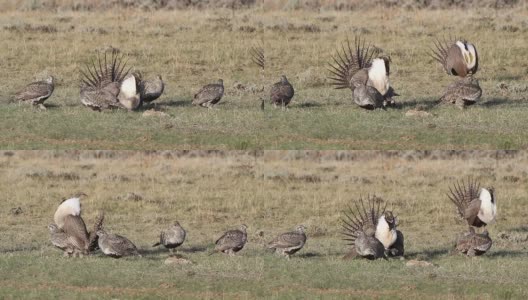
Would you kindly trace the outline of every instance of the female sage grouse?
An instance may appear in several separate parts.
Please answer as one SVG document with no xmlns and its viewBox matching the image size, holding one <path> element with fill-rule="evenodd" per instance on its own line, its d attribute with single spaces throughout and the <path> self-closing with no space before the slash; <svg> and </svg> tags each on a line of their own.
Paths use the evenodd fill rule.
<svg viewBox="0 0 528 300">
<path fill-rule="evenodd" d="M 185 240 L 186 236 L 186 231 L 181 227 L 180 223 L 176 221 L 175 223 L 168 228 L 160 232 L 160 238 L 159 242 L 155 243 L 152 247 L 156 247 L 162 245 L 166 248 L 171 252 L 176 248 L 183 244 Z"/>
<path fill-rule="evenodd" d="M 294 96 L 294 89 L 286 77 L 286 76 L 282 75 L 280 81 L 272 85 L 270 93 L 270 100 L 273 105 L 276 106 L 286 107 Z"/>
<path fill-rule="evenodd" d="M 104 254 L 111 257 L 115 258 L 119 258 L 125 256 L 136 255 L 141 257 L 135 245 L 128 239 L 120 235 L 114 234 L 109 234 L 103 229 L 97 230 L 98 242 L 99 247 Z"/>
<path fill-rule="evenodd" d="M 140 93 L 141 105 L 150 103 L 159 98 L 162 94 L 165 86 L 163 81 L 161 75 L 156 76 L 156 78 L 151 80 L 144 79 L 141 73 L 137 72 L 135 76 L 138 82 L 139 92 Z"/>
<path fill-rule="evenodd" d="M 369 259 L 377 259 L 386 256 L 404 256 L 404 238 L 402 233 L 396 229 L 397 223 L 397 219 L 393 216 L 392 212 L 386 210 L 387 203 L 382 209 L 381 204 L 383 200 L 375 196 L 371 197 L 366 198 L 368 203 L 366 207 L 363 200 L 360 196 L 359 201 L 355 202 L 355 211 L 349 207 L 349 211 L 344 213 L 345 217 L 342 219 L 343 233 L 345 237 L 344 240 L 349 242 L 349 245 L 354 246 L 353 253 Z"/>
<path fill-rule="evenodd" d="M 394 104 L 392 97 L 398 96 L 390 85 L 389 75 L 390 73 L 390 57 L 386 56 L 379 56 L 374 58 L 376 51 L 373 47 L 365 45 L 365 41 L 356 36 L 353 50 L 349 41 L 342 44 L 342 51 L 338 50 L 336 55 L 332 57 L 333 61 L 330 65 L 331 79 L 336 89 L 351 89 L 353 96 L 353 100 L 358 106 L 369 110 L 386 107 Z M 359 87 L 359 92 L 354 91 Z"/>
<path fill-rule="evenodd" d="M 88 254 L 90 245 L 89 235 L 84 221 L 81 215 L 81 206 L 80 201 L 82 197 L 87 195 L 83 193 L 78 193 L 73 197 L 62 202 L 57 209 L 54 215 L 54 221 L 58 228 L 62 230 L 69 238 L 69 242 L 74 246 L 75 253 L 82 254 Z"/>
<path fill-rule="evenodd" d="M 478 53 L 474 45 L 464 40 L 460 39 L 453 42 L 444 40 L 442 43 L 439 39 L 435 41 L 435 49 L 433 49 L 431 55 L 433 59 L 440 63 L 448 75 L 457 76 L 461 78 L 449 85 L 444 94 L 440 99 L 440 103 L 450 103 L 455 104 L 460 108 L 464 108 L 465 106 L 474 104 L 481 97 L 482 93 L 478 80 L 469 78 L 467 80 L 466 77 L 472 77 L 478 71 L 479 61 Z"/>
<path fill-rule="evenodd" d="M 126 62 L 123 62 L 123 56 L 119 54 L 117 50 L 113 50 L 109 59 L 106 51 L 103 58 L 99 55 L 97 57 L 97 63 L 87 64 L 85 71 L 81 71 L 81 83 L 80 94 L 82 104 L 96 111 L 101 111 L 105 109 L 118 108 L 125 108 L 133 109 L 139 106 L 139 95 L 137 92 L 137 83 L 134 76 L 127 76 L 129 71 L 125 70 Z"/>
<path fill-rule="evenodd" d="M 58 248 L 64 251 L 64 256 L 68 257 L 75 253 L 76 247 L 72 242 L 69 236 L 55 224 L 49 224 L 48 228 L 50 232 L 50 240 L 53 245 Z"/>
<path fill-rule="evenodd" d="M 490 249 L 492 245 L 492 241 L 487 230 L 480 234 L 475 233 L 474 227 L 470 227 L 469 232 L 465 233 L 458 237 L 455 246 L 455 250 L 468 256 L 477 256 L 481 255 L 485 253 Z"/>
<path fill-rule="evenodd" d="M 215 242 L 215 246 L 214 250 L 210 255 L 215 254 L 213 253 L 220 252 L 225 253 L 229 255 L 234 256 L 236 252 L 242 250 L 245 245 L 247 241 L 247 225 L 241 225 L 239 230 L 230 230 L 226 232 Z"/>
<path fill-rule="evenodd" d="M 205 85 L 195 94 L 192 103 L 194 105 L 198 105 L 204 107 L 211 108 L 219 102 L 222 98 L 224 94 L 224 89 L 223 80 L 219 79 L 217 83 Z"/>
<path fill-rule="evenodd" d="M 278 236 L 268 244 L 268 249 L 275 249 L 276 253 L 280 255 L 284 256 L 289 259 L 291 255 L 295 254 L 297 252 L 302 249 L 306 242 L 307 238 L 305 232 L 305 227 L 302 225 L 298 225 L 293 232 L 284 233 Z"/>
<path fill-rule="evenodd" d="M 52 94 L 54 90 L 54 76 L 49 76 L 46 80 L 42 81 L 32 82 L 26 86 L 15 95 L 14 99 L 18 101 L 27 102 L 40 108 L 45 110 L 46 108 L 43 104 Z"/>
<path fill-rule="evenodd" d="M 467 221 L 468 226 L 479 227 L 483 227 L 495 221 L 497 213 L 496 201 L 493 188 L 480 188 L 480 184 L 475 179 L 468 177 L 466 181 L 462 181 L 456 182 L 453 186 L 449 188 L 448 198 L 456 205 L 458 216 Z"/>
</svg>

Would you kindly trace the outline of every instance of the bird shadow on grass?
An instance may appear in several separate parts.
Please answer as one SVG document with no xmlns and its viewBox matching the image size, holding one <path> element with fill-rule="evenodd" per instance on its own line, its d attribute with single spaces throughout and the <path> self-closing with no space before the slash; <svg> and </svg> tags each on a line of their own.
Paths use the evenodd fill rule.
<svg viewBox="0 0 528 300">
<path fill-rule="evenodd" d="M 166 107 L 187 107 L 192 105 L 191 101 L 187 99 L 174 99 L 176 100 L 171 100 L 157 103 L 157 106 Z"/>
<path fill-rule="evenodd" d="M 303 258 L 308 258 L 321 257 L 322 255 L 318 253 L 312 252 L 307 252 L 305 253 L 299 254 L 298 257 Z"/>
<path fill-rule="evenodd" d="M 446 256 L 451 254 L 451 249 L 447 248 L 438 248 L 440 249 L 425 250 L 417 252 L 407 252 L 404 256 L 408 259 L 412 259 L 429 260 L 437 258 L 441 256 Z"/>
<path fill-rule="evenodd" d="M 207 246 L 193 246 L 191 247 L 187 247 L 179 249 L 179 252 L 188 253 L 192 253 L 207 252 L 208 248 Z"/>
<path fill-rule="evenodd" d="M 516 227 L 511 229 L 511 231 L 518 232 L 528 232 L 528 225 L 520 225 L 522 226 Z"/>
<path fill-rule="evenodd" d="M 520 104 L 513 101 L 509 101 L 508 99 L 502 98 L 494 98 L 481 103 L 480 102 L 480 106 L 487 107 L 503 106 L 510 105 L 514 105 L 518 106 L 516 105 Z"/>
<path fill-rule="evenodd" d="M 500 250 L 496 251 L 492 251 L 484 255 L 491 257 L 497 257 L 501 258 L 508 257 L 519 257 L 523 256 L 524 257 L 526 256 L 526 252 L 509 250 Z"/>
<path fill-rule="evenodd" d="M 438 100 L 436 99 L 421 99 L 419 100 L 413 100 L 402 102 L 397 101 L 395 106 L 394 109 L 398 109 L 403 110 L 413 109 L 417 107 L 420 107 L 425 110 L 429 110 L 435 108 L 438 104 Z"/>
<path fill-rule="evenodd" d="M 318 108 L 322 106 L 322 104 L 317 102 L 311 101 L 306 101 L 308 102 L 303 102 L 296 105 L 295 106 L 295 107 L 302 108 Z"/>
</svg>

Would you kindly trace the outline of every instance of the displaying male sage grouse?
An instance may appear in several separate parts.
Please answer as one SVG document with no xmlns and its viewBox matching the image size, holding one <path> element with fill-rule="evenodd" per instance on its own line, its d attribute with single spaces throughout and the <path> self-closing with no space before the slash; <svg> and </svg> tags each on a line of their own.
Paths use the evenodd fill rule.
<svg viewBox="0 0 528 300">
<path fill-rule="evenodd" d="M 223 80 L 219 79 L 216 83 L 203 86 L 194 96 L 192 103 L 194 105 L 198 105 L 204 107 L 211 108 L 219 102 L 222 98 L 224 94 L 224 89 Z"/>
<path fill-rule="evenodd" d="M 390 73 L 390 57 L 386 56 L 381 56 L 373 57 L 377 52 L 374 48 L 369 45 L 365 45 L 365 41 L 356 36 L 353 50 L 349 41 L 342 44 L 341 50 L 338 49 L 336 55 L 332 57 L 332 62 L 329 70 L 332 74 L 331 80 L 336 89 L 344 89 L 348 88 L 352 90 L 353 100 L 360 107 L 370 110 L 394 105 L 393 97 L 398 96 L 390 85 L 389 75 Z"/>
<path fill-rule="evenodd" d="M 247 241 L 247 225 L 241 225 L 239 230 L 230 230 L 224 233 L 215 243 L 215 247 L 213 251 L 210 255 L 215 254 L 213 253 L 220 252 L 225 253 L 229 255 L 234 256 L 236 252 L 242 250 L 245 245 Z"/>
<path fill-rule="evenodd" d="M 354 247 L 348 257 L 360 256 L 369 259 L 377 259 L 387 256 L 391 257 L 404 255 L 404 238 L 402 233 L 396 229 L 397 223 L 397 219 L 393 216 L 392 212 L 386 210 L 387 203 L 383 208 L 382 205 L 383 199 L 371 195 L 367 199 L 367 207 L 361 197 L 354 204 L 355 210 L 349 207 L 349 211 L 344 213 L 345 216 L 342 221 L 344 239 L 349 245 Z"/>
<path fill-rule="evenodd" d="M 104 57 L 97 55 L 97 65 L 94 61 L 86 66 L 85 71 L 81 71 L 81 81 L 80 96 L 82 104 L 94 110 L 99 111 L 114 108 L 121 108 L 134 109 L 138 107 L 140 102 L 136 79 L 133 75 L 128 76 L 129 70 L 125 70 L 126 64 L 123 60 L 123 56 L 119 54 L 118 50 L 113 50 L 110 59 L 105 51 Z"/>
<path fill-rule="evenodd" d="M 268 249 L 274 249 L 278 254 L 286 257 L 289 259 L 291 255 L 293 255 L 304 247 L 307 238 L 305 232 L 305 227 L 302 225 L 298 225 L 295 229 L 295 231 L 284 233 L 278 236 L 268 244 Z"/>
<path fill-rule="evenodd" d="M 448 86 L 444 94 L 440 99 L 440 103 L 446 103 L 455 104 L 457 107 L 462 108 L 473 104 L 480 99 L 482 92 L 477 79 L 472 76 L 478 71 L 479 61 L 478 53 L 474 45 L 462 39 L 457 40 L 453 42 L 444 39 L 444 41 L 436 40 L 434 44 L 436 49 L 433 49 L 431 55 L 436 61 L 440 63 L 448 75 L 452 75 L 461 77 Z"/>
<path fill-rule="evenodd" d="M 130 240 L 123 236 L 115 234 L 111 234 L 107 233 L 104 229 L 97 230 L 98 242 L 99 247 L 104 254 L 111 257 L 115 258 L 119 258 L 125 256 L 137 255 L 141 257 L 136 247 Z"/>
<path fill-rule="evenodd" d="M 468 177 L 466 181 L 463 180 L 455 183 L 450 189 L 448 196 L 451 201 L 455 204 L 458 216 L 464 220 L 469 226 L 469 233 L 464 233 L 456 240 L 455 250 L 466 254 L 469 256 L 480 255 L 491 249 L 492 242 L 486 229 L 482 234 L 476 234 L 474 227 L 479 228 L 495 222 L 497 212 L 496 201 L 493 188 L 480 188 L 480 184 L 475 179 Z"/>
<path fill-rule="evenodd" d="M 165 85 L 160 74 L 153 79 L 149 80 L 144 78 L 140 72 L 137 72 L 134 74 L 138 83 L 139 90 L 141 103 L 140 106 L 144 104 L 148 104 L 159 98 L 162 94 L 164 90 Z"/>
<path fill-rule="evenodd" d="M 89 237 L 84 220 L 81 216 L 81 206 L 80 201 L 82 197 L 87 195 L 83 193 L 79 193 L 69 199 L 67 199 L 62 202 L 57 209 L 54 215 L 54 221 L 58 228 L 62 230 L 68 237 L 69 242 L 74 248 L 73 254 L 83 255 L 84 254 L 88 254 L 90 244 Z"/>
<path fill-rule="evenodd" d="M 156 247 L 162 245 L 166 248 L 171 252 L 176 248 L 183 244 L 185 240 L 186 236 L 186 231 L 182 227 L 178 221 L 177 221 L 172 225 L 166 229 L 161 231 L 160 236 L 159 242 L 155 243 L 152 247 Z"/>
<path fill-rule="evenodd" d="M 270 100 L 273 105 L 277 106 L 286 107 L 294 96 L 294 89 L 286 77 L 286 76 L 282 75 L 280 81 L 272 85 L 270 92 Z"/>
<path fill-rule="evenodd" d="M 476 233 L 473 227 L 470 227 L 468 232 L 462 234 L 457 238 L 455 246 L 455 250 L 468 256 L 477 256 L 481 255 L 485 253 L 490 249 L 492 245 L 492 241 L 487 230 L 480 234 Z"/>
<path fill-rule="evenodd" d="M 30 103 L 40 108 L 45 110 L 46 108 L 43 103 L 51 96 L 54 90 L 54 76 L 49 76 L 45 80 L 41 81 L 33 82 L 29 84 L 22 89 L 15 95 L 14 99 L 18 101 Z"/>
<path fill-rule="evenodd" d="M 492 223 L 496 220 L 497 210 L 496 200 L 494 196 L 494 190 L 492 187 L 486 188 L 480 188 L 480 184 L 475 179 L 468 177 L 466 181 L 459 181 L 449 188 L 448 198 L 455 204 L 459 216 L 466 221 L 469 226 L 480 228 Z"/>
</svg>

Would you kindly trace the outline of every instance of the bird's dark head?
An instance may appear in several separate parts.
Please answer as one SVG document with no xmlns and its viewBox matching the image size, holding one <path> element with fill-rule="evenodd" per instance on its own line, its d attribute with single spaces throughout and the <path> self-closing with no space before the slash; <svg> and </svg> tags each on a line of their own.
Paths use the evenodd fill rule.
<svg viewBox="0 0 528 300">
<path fill-rule="evenodd" d="M 392 229 L 396 227 L 397 223 L 397 219 L 393 214 L 391 211 L 385 211 L 384 216 L 386 221 L 389 226 L 390 229 Z"/>
<path fill-rule="evenodd" d="M 181 226 L 179 222 L 177 221 L 176 221 L 172 224 L 175 226 Z"/>
<path fill-rule="evenodd" d="M 54 76 L 48 76 L 46 80 L 46 81 L 48 84 L 52 84 L 56 81 L 55 80 Z"/>
<path fill-rule="evenodd" d="M 223 79 L 219 79 L 217 82 L 217 84 L 221 85 L 225 84 L 224 83 Z"/>
<path fill-rule="evenodd" d="M 241 226 L 240 224 L 240 229 L 242 232 L 246 232 L 246 231 L 248 227 L 246 224 L 242 224 Z"/>
<path fill-rule="evenodd" d="M 106 235 L 106 231 L 105 230 L 101 228 L 102 229 L 100 229 L 96 231 L 96 235 L 99 237 Z"/>
<path fill-rule="evenodd" d="M 161 75 L 158 75 L 157 78 L 160 82 L 161 81 L 163 80 Z"/>
</svg>

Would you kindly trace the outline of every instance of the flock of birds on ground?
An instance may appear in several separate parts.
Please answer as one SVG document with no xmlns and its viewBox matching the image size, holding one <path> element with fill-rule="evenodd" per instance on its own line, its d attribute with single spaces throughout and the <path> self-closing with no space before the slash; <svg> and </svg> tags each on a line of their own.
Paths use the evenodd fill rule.
<svg viewBox="0 0 528 300">
<path fill-rule="evenodd" d="M 359 258 L 374 259 L 404 256 L 404 234 L 397 229 L 398 220 L 392 211 L 387 210 L 387 203 L 377 196 L 368 196 L 365 202 L 361 197 L 345 211 L 342 220 L 343 238 L 350 249 L 345 258 Z M 104 228 L 104 212 L 100 213 L 95 220 L 93 228 L 89 233 L 81 214 L 81 199 L 86 194 L 80 193 L 62 202 L 54 213 L 54 223 L 48 226 L 51 236 L 51 243 L 64 252 L 64 256 L 81 256 L 89 254 L 100 249 L 105 255 L 116 258 L 134 255 L 141 256 L 135 244 L 124 236 L 107 232 Z M 484 254 L 492 247 L 492 241 L 486 229 L 479 233 L 474 230 L 495 222 L 497 214 L 497 208 L 493 188 L 481 188 L 479 183 L 470 177 L 465 180 L 456 182 L 449 190 L 447 196 L 455 204 L 458 216 L 469 224 L 469 230 L 458 235 L 455 242 L 454 253 L 462 253 L 470 257 Z M 307 241 L 305 225 L 298 225 L 294 231 L 281 234 L 267 244 L 266 247 L 287 258 L 301 250 Z M 244 248 L 248 240 L 246 225 L 241 225 L 239 229 L 228 230 L 216 240 L 214 248 L 209 254 L 222 253 L 233 256 Z M 152 247 L 163 246 L 172 253 L 185 242 L 187 232 L 177 221 L 160 232 L 159 239 Z"/>
<path fill-rule="evenodd" d="M 162 95 L 165 85 L 160 75 L 150 80 L 144 78 L 140 72 L 130 72 L 131 68 L 127 69 L 123 54 L 122 56 L 114 47 L 109 58 L 106 51 L 103 56 L 97 54 L 97 59 L 86 65 L 81 72 L 80 100 L 83 105 L 97 111 L 116 108 L 134 110 L 154 101 Z M 353 102 L 362 108 L 370 110 L 395 106 L 394 97 L 399 96 L 390 84 L 389 77 L 391 60 L 389 56 L 381 54 L 379 48 L 367 44 L 360 37 L 356 37 L 353 45 L 347 40 L 332 58 L 329 70 L 331 74 L 330 80 L 336 89 L 351 89 Z M 439 102 L 454 104 L 460 109 L 473 104 L 480 99 L 482 92 L 477 79 L 473 76 L 478 70 L 478 53 L 474 45 L 462 39 L 451 40 L 435 41 L 431 56 L 440 63 L 448 74 L 460 77 L 447 87 Z M 46 80 L 31 83 L 16 94 L 14 100 L 27 102 L 45 109 L 44 101 L 50 97 L 54 90 L 54 76 L 49 76 Z M 223 80 L 221 79 L 214 83 L 203 86 L 194 96 L 192 104 L 203 107 L 212 108 L 221 101 L 224 94 Z M 279 81 L 271 86 L 269 100 L 275 106 L 287 107 L 295 93 L 294 89 L 284 74 Z M 250 49 L 251 60 L 260 68 L 265 70 L 266 62 L 263 47 L 254 47 Z M 261 108 L 264 108 L 265 99 L 261 97 Z"/>
</svg>

